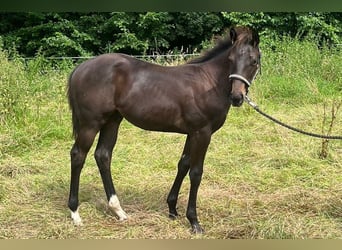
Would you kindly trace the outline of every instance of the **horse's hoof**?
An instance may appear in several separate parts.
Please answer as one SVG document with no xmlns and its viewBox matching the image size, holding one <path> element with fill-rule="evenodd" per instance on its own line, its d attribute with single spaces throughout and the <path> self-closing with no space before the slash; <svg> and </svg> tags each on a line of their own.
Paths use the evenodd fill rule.
<svg viewBox="0 0 342 250">
<path fill-rule="evenodd" d="M 192 226 L 192 233 L 195 234 L 204 234 L 204 230 L 199 224 L 195 224 L 193 225 Z"/>
<path fill-rule="evenodd" d="M 78 209 L 77 210 L 73 212 L 72 210 L 71 213 L 71 217 L 73 221 L 73 224 L 76 226 L 83 226 L 83 224 L 81 218 L 79 214 Z"/>
<path fill-rule="evenodd" d="M 177 219 L 178 215 L 177 213 L 169 213 L 169 217 L 172 221 L 173 220 Z"/>
</svg>

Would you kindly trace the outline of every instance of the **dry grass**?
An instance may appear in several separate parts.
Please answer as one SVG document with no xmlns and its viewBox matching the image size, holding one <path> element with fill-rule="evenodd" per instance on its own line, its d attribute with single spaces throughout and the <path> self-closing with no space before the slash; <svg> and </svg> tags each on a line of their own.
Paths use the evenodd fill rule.
<svg viewBox="0 0 342 250">
<path fill-rule="evenodd" d="M 341 155 L 338 150 L 332 153 L 329 160 L 320 160 L 316 154 L 319 146 L 315 140 L 285 132 L 276 127 L 258 132 L 258 127 L 268 122 L 261 120 L 253 127 L 239 128 L 239 124 L 234 124 L 235 119 L 241 119 L 247 124 L 259 119 L 255 114 L 250 114 L 247 118 L 245 108 L 240 111 L 234 110 L 231 115 L 236 117 L 214 136 L 207 157 L 204 177 L 200 189 L 198 203 L 199 217 L 207 233 L 202 236 L 195 236 L 190 234 L 188 221 L 184 218 L 190 181 L 186 179 L 182 188 L 178 205 L 181 216 L 178 220 L 172 221 L 167 218 L 166 197 L 176 172 L 176 164 L 184 140 L 184 136 L 142 131 L 125 122 L 122 127 L 113 162 L 113 176 L 123 208 L 129 215 L 129 220 L 125 222 L 117 221 L 107 206 L 101 180 L 91 151 L 81 178 L 80 197 L 81 203 L 80 212 L 84 222 L 84 227 L 76 227 L 72 225 L 67 205 L 69 182 L 69 160 L 68 153 L 71 141 L 53 143 L 48 148 L 26 153 L 19 157 L 7 157 L 1 160 L 0 175 L 2 185 L 0 191 L 0 219 L 2 223 L 0 230 L 0 238 L 154 238 L 158 239 L 189 238 L 213 238 L 217 239 L 236 238 L 292 239 L 305 238 L 342 238 L 342 194 Z M 336 142 L 335 147 L 340 150 L 342 142 Z M 281 138 L 276 137 L 281 132 Z M 284 144 L 292 146 L 287 148 Z"/>
<path fill-rule="evenodd" d="M 0 58 L 1 86 L 8 92 L 0 92 L 1 104 L 8 108 L 0 114 L 0 239 L 46 238 L 65 239 L 81 238 L 168 239 L 190 239 L 194 238 L 215 239 L 304 239 L 318 238 L 342 239 L 342 141 L 330 141 L 327 159 L 319 159 L 321 140 L 296 134 L 267 121 L 245 105 L 241 108 L 231 110 L 226 124 L 213 136 L 206 159 L 203 179 L 198 196 L 198 218 L 207 232 L 203 235 L 191 235 L 185 214 L 190 180 L 186 178 L 182 187 L 178 205 L 180 218 L 174 221 L 168 220 L 166 198 L 176 173 L 176 166 L 186 137 L 181 135 L 143 131 L 124 121 L 121 127 L 118 142 L 114 154 L 112 171 L 115 184 L 122 206 L 129 216 L 129 221 L 119 222 L 108 208 L 101 180 L 93 157 L 94 147 L 90 153 L 81 177 L 80 192 L 80 213 L 84 223 L 83 227 L 74 227 L 67 206 L 70 173 L 69 151 L 72 144 L 70 118 L 65 95 L 65 80 L 69 71 L 40 73 L 33 73 L 28 80 L 26 72 L 16 73 L 19 67 L 13 62 L 7 60 Z M 265 111 L 300 128 L 316 132 L 321 131 L 323 109 L 322 100 L 328 104 L 340 97 L 341 89 L 340 80 L 341 73 L 340 54 L 323 55 L 324 67 L 335 82 L 324 83 L 327 76 L 317 74 L 314 79 L 295 78 L 296 63 L 300 63 L 301 55 L 292 54 L 287 59 L 295 58 L 298 62 L 289 62 L 292 68 L 282 67 L 284 53 L 263 50 L 263 74 L 251 88 L 251 95 Z M 342 134 L 342 121 L 340 113 L 336 118 L 332 134 Z M 16 76 L 21 76 L 21 84 L 12 86 Z"/>
</svg>

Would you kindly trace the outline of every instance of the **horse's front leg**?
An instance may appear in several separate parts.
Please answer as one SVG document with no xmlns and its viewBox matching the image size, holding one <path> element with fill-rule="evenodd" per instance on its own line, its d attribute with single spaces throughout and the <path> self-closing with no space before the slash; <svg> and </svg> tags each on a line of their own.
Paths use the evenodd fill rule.
<svg viewBox="0 0 342 250">
<path fill-rule="evenodd" d="M 196 210 L 197 202 L 197 195 L 199 186 L 202 178 L 203 170 L 203 165 L 208 146 L 210 142 L 211 136 L 211 130 L 205 128 L 201 130 L 194 133 L 190 135 L 190 170 L 189 174 L 190 178 L 190 188 L 188 205 L 186 215 L 192 227 L 192 233 L 203 233 L 204 231 L 199 223 Z"/>
</svg>

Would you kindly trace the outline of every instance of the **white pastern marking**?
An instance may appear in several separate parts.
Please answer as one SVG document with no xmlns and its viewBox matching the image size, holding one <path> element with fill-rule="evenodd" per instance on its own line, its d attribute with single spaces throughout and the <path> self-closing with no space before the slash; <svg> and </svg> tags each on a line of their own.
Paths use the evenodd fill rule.
<svg viewBox="0 0 342 250">
<path fill-rule="evenodd" d="M 79 214 L 78 210 L 78 208 L 75 212 L 71 211 L 71 218 L 72 218 L 75 225 L 78 226 L 82 226 L 83 224 Z"/>
<path fill-rule="evenodd" d="M 109 207 L 112 208 L 115 213 L 118 217 L 119 220 L 122 221 L 127 219 L 127 215 L 121 207 L 120 203 L 117 196 L 116 195 L 112 195 L 109 201 Z"/>
</svg>

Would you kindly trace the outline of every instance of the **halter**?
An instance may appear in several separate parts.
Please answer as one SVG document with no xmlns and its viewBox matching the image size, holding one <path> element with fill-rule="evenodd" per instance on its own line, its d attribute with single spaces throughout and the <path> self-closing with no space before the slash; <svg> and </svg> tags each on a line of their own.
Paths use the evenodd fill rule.
<svg viewBox="0 0 342 250">
<path fill-rule="evenodd" d="M 227 77 L 230 79 L 237 79 L 243 82 L 249 87 L 250 87 L 250 86 L 256 77 L 259 71 L 259 69 L 257 69 L 250 83 L 250 81 L 249 81 L 244 77 L 238 74 L 231 74 Z"/>
<path fill-rule="evenodd" d="M 250 81 L 249 81 L 244 77 L 238 74 L 231 74 L 227 77 L 230 79 L 236 79 L 240 80 L 245 83 L 249 88 L 256 77 L 260 70 L 260 75 L 261 73 L 261 51 L 259 48 L 259 63 L 258 63 L 260 67 L 259 66 L 255 73 L 250 83 Z"/>
</svg>

